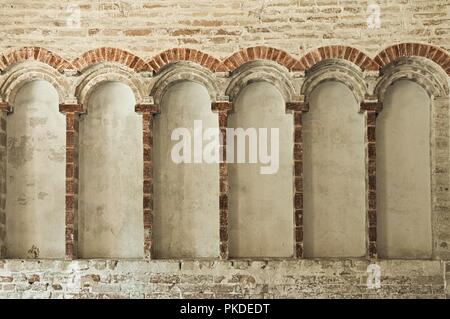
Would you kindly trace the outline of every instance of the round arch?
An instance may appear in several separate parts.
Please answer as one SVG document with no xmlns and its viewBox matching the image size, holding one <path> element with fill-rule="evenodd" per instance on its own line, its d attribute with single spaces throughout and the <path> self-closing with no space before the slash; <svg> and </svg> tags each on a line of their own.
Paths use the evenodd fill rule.
<svg viewBox="0 0 450 319">
<path fill-rule="evenodd" d="M 116 63 L 104 62 L 95 65 L 87 69 L 84 75 L 75 90 L 75 95 L 78 99 L 79 102 L 84 108 L 95 88 L 103 83 L 108 82 L 120 82 L 129 86 L 135 96 L 136 104 L 140 104 L 145 102 L 144 86 L 142 82 L 135 72 L 128 68 Z"/>
<path fill-rule="evenodd" d="M 5 74 L 5 79 L 0 86 L 0 95 L 4 102 L 11 104 L 13 103 L 20 88 L 27 83 L 34 80 L 44 80 L 50 83 L 56 90 L 58 94 L 60 103 L 64 103 L 69 100 L 74 100 L 71 97 L 70 83 L 58 72 L 46 64 L 36 61 L 25 61 L 14 66 Z"/>
<path fill-rule="evenodd" d="M 367 86 L 365 82 L 363 74 L 358 67 L 347 61 L 343 60 L 329 59 L 331 60 L 325 60 L 317 64 L 307 72 L 306 77 L 301 89 L 301 93 L 304 97 L 306 106 L 308 105 L 311 94 L 321 83 L 328 81 L 335 81 L 340 82 L 347 86 L 353 93 L 359 105 L 364 99 L 367 93 Z"/>
<path fill-rule="evenodd" d="M 275 86 L 281 93 L 286 103 L 295 100 L 296 92 L 290 76 L 286 69 L 274 62 L 270 61 L 256 60 L 258 61 L 252 61 L 245 64 L 240 67 L 235 71 L 232 79 L 227 88 L 225 93 L 229 98 L 231 102 L 235 101 L 241 90 L 251 83 L 265 81 Z"/>
<path fill-rule="evenodd" d="M 152 96 L 155 104 L 160 105 L 163 97 L 167 90 L 173 85 L 181 81 L 190 81 L 198 83 L 205 86 L 212 101 L 216 101 L 218 97 L 219 88 L 213 77 L 211 72 L 195 63 L 185 61 L 181 61 L 169 65 L 162 73 L 160 77 L 154 85 L 151 90 L 150 96 Z"/>
<path fill-rule="evenodd" d="M 417 83 L 425 89 L 432 99 L 438 97 L 444 97 L 449 95 L 449 88 L 447 76 L 441 68 L 433 62 L 425 58 L 417 57 L 402 57 L 389 64 L 381 70 L 381 76 L 375 87 L 375 95 L 378 97 L 379 101 L 383 101 L 385 97 L 388 88 L 399 80 L 410 80 Z"/>
</svg>

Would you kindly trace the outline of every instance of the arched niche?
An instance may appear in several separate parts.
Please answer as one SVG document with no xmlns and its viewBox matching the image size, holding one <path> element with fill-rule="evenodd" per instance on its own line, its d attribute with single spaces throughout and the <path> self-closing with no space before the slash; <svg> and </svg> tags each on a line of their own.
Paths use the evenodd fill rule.
<svg viewBox="0 0 450 319">
<path fill-rule="evenodd" d="M 59 98 L 58 94 L 54 87 L 46 81 L 40 80 L 34 80 L 27 83 L 19 89 L 12 104 L 14 112 L 7 116 L 7 161 L 6 184 L 6 216 L 7 258 L 63 258 L 65 253 L 65 116 L 58 111 Z"/>
<path fill-rule="evenodd" d="M 206 163 L 202 158 L 202 153 L 204 149 L 200 147 L 200 155 L 194 163 L 194 143 L 202 141 L 202 133 L 209 128 L 218 129 L 218 117 L 211 109 L 211 101 L 207 90 L 203 85 L 190 81 L 178 81 L 167 89 L 161 100 L 161 113 L 156 115 L 154 119 L 153 142 L 154 213 L 153 234 L 153 257 L 161 258 L 218 257 L 219 248 L 219 177 L 218 162 Z M 191 152 L 191 156 L 187 156 L 186 160 L 191 162 L 179 162 L 171 154 L 188 154 L 184 151 Z M 202 130 L 197 131 L 194 142 L 194 121 L 201 121 Z M 188 134 L 183 137 L 176 135 L 174 140 L 170 139 L 177 128 Z M 183 141 L 189 142 L 190 146 L 186 146 L 184 150 L 176 151 L 176 146 Z M 205 139 L 202 146 L 206 146 L 210 141 Z"/>
<path fill-rule="evenodd" d="M 96 87 L 92 93 L 87 103 L 87 114 L 81 116 L 79 127 L 79 206 L 78 210 L 79 218 L 79 257 L 84 258 L 139 258 L 143 256 L 143 208 L 142 204 L 143 192 L 143 154 L 142 118 L 134 111 L 135 103 L 135 98 L 131 89 L 125 84 L 118 82 L 106 82 Z"/>
<path fill-rule="evenodd" d="M 383 109 L 377 117 L 376 142 L 377 146 L 377 211 L 378 253 L 381 258 L 431 258 L 432 248 L 431 221 L 431 198 L 430 117 L 431 101 L 426 91 L 418 84 L 408 80 L 401 80 L 394 83 L 386 92 L 384 98 Z"/>
<path fill-rule="evenodd" d="M 360 257 L 366 254 L 365 242 L 366 232 L 365 226 L 366 204 L 365 175 L 365 123 L 364 114 L 358 113 L 359 105 L 352 91 L 343 83 L 335 81 L 328 81 L 320 84 L 312 91 L 309 101 L 309 112 L 304 113 L 303 122 L 303 154 L 304 164 L 303 168 L 304 204 L 304 256 L 309 257 Z"/>
<path fill-rule="evenodd" d="M 249 163 L 249 142 L 250 138 L 246 138 L 245 147 L 245 163 L 237 163 L 239 143 L 238 139 L 234 138 L 234 163 L 228 164 L 229 179 L 229 251 L 230 257 L 293 257 L 293 237 L 293 169 L 292 165 L 293 153 L 293 115 L 285 113 L 285 100 L 276 87 L 268 82 L 255 82 L 249 84 L 241 90 L 234 103 L 234 112 L 230 113 L 228 121 L 228 128 L 257 129 L 268 129 L 266 140 L 262 134 L 256 133 L 257 163 Z M 266 144 L 268 152 L 263 152 L 272 157 L 269 164 L 263 164 L 259 155 L 261 144 Z M 227 154 L 227 161 L 231 161 L 231 138 L 227 138 L 228 147 Z M 261 167 L 272 167 L 267 174 L 262 174 Z M 274 135 L 274 143 L 271 142 L 273 129 L 278 132 L 278 138 Z"/>
</svg>

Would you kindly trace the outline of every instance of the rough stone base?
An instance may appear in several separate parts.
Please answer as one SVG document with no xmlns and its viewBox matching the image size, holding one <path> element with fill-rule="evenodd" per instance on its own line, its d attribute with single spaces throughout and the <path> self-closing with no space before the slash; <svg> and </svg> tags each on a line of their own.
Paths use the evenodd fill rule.
<svg viewBox="0 0 450 319">
<path fill-rule="evenodd" d="M 135 260 L 78 260 L 74 261 L 52 260 L 0 260 L 0 298 L 337 298 L 450 298 L 450 289 L 446 283 L 450 275 L 450 263 L 441 261 L 409 260 L 381 260 L 377 262 L 381 269 L 381 289 L 368 289 L 366 284 L 368 260 L 281 260 L 259 261 L 186 261 L 164 260 L 153 261 Z"/>
</svg>

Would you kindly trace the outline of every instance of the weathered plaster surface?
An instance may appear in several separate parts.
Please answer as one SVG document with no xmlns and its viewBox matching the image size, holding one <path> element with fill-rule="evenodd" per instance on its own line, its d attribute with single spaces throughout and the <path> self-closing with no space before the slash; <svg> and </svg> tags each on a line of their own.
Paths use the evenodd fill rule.
<svg viewBox="0 0 450 319">
<path fill-rule="evenodd" d="M 400 81 L 390 88 L 384 100 L 383 109 L 377 117 L 377 175 L 378 245 L 380 257 L 401 258 L 431 258 L 432 247 L 431 232 L 431 180 L 430 169 L 431 165 L 430 150 L 430 143 L 431 101 L 426 91 L 417 84 L 410 81 Z"/>
<path fill-rule="evenodd" d="M 79 255 L 83 258 L 103 257 L 138 258 L 143 256 L 142 179 L 143 158 L 142 153 L 142 123 L 141 116 L 134 112 L 135 99 L 130 88 L 123 84 L 115 82 L 108 82 L 96 88 L 88 102 L 87 112 L 80 121 L 79 194 Z"/>
<path fill-rule="evenodd" d="M 8 115 L 7 136 L 6 209 L 7 256 L 11 258 L 60 258 L 64 256 L 64 243 L 65 203 L 63 194 L 65 190 L 65 119 L 58 109 L 58 96 L 52 85 L 45 81 L 38 80 L 27 83 L 21 88 L 12 104 L 14 111 Z"/>
<path fill-rule="evenodd" d="M 312 93 L 308 112 L 303 114 L 304 200 L 304 242 L 305 256 L 312 257 L 357 257 L 365 255 L 365 183 L 364 116 L 358 112 L 359 106 L 351 90 L 343 84 L 338 82 L 326 82 L 317 87 Z"/>
<path fill-rule="evenodd" d="M 285 102 L 279 91 L 272 84 L 265 82 L 259 82 L 250 84 L 242 90 L 234 104 L 234 112 L 230 114 L 228 123 L 230 128 L 257 128 L 268 129 L 267 136 L 268 140 L 261 143 L 267 145 L 268 155 L 271 155 L 271 128 L 279 129 L 279 159 L 278 169 L 275 174 L 261 174 L 260 168 L 269 166 L 269 163 L 261 163 L 258 156 L 258 163 L 248 163 L 249 138 L 246 139 L 246 163 L 229 164 L 229 182 L 230 186 L 229 213 L 230 257 L 288 257 L 293 255 L 293 204 L 292 144 L 293 124 L 292 115 L 285 114 Z M 239 142 L 235 139 L 234 145 L 236 150 Z M 258 155 L 261 150 L 258 139 Z M 228 158 L 231 151 L 227 151 Z M 237 159 L 237 150 L 234 157 Z M 271 162 L 277 159 L 272 157 Z"/>
<path fill-rule="evenodd" d="M 214 257 L 219 255 L 219 185 L 218 181 L 219 173 L 217 163 L 204 163 L 202 158 L 200 163 L 194 163 L 194 120 L 202 121 L 203 130 L 210 128 L 218 128 L 217 114 L 213 113 L 211 109 L 211 101 L 207 91 L 202 85 L 188 81 L 184 81 L 171 86 L 162 99 L 161 108 L 161 113 L 154 118 L 154 146 L 153 150 L 154 172 L 154 234 L 154 256 L 161 258 L 201 257 Z M 172 131 L 177 128 L 184 128 L 188 130 L 191 137 L 190 141 L 191 163 L 175 163 L 171 156 L 172 149 L 180 140 L 171 140 Z M 198 132 L 196 139 L 198 144 L 202 139 L 202 132 Z M 204 140 L 203 145 L 211 142 Z"/>
</svg>

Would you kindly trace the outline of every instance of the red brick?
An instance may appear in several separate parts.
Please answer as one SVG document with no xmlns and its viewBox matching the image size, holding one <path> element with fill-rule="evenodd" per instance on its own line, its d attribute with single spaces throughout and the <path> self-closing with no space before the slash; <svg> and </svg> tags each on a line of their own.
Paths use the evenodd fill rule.
<svg viewBox="0 0 450 319">
<path fill-rule="evenodd" d="M 301 193 L 296 193 L 294 196 L 294 208 L 297 209 L 303 209 L 303 194 Z"/>
<path fill-rule="evenodd" d="M 295 239 L 296 243 L 300 243 L 303 242 L 303 227 L 294 227 L 295 237 Z"/>
<path fill-rule="evenodd" d="M 49 65 L 59 71 L 61 71 L 65 68 L 70 69 L 75 69 L 75 67 L 68 61 L 59 56 L 52 52 L 43 48 L 37 47 L 26 47 L 22 48 L 16 49 L 4 55 L 0 59 L 1 63 L 0 66 L 0 70 L 2 70 L 17 63 L 30 59 L 36 60 Z"/>
<path fill-rule="evenodd" d="M 72 61 L 72 65 L 77 65 L 81 70 L 91 65 L 96 63 L 101 62 L 111 61 L 118 62 L 127 66 L 134 69 L 138 72 L 152 70 L 152 69 L 145 61 L 129 52 L 116 48 L 106 48 L 102 47 L 88 51 Z"/>
<path fill-rule="evenodd" d="M 295 161 L 294 166 L 294 174 L 297 176 L 301 176 L 302 174 L 302 168 L 303 170 L 302 162 L 300 161 Z"/>
<path fill-rule="evenodd" d="M 295 243 L 295 257 L 300 258 L 304 257 L 303 256 L 303 243 Z"/>
<path fill-rule="evenodd" d="M 220 231 L 219 232 L 220 236 L 220 240 L 221 242 L 225 242 L 228 241 L 228 228 L 226 227 L 220 227 Z"/>
</svg>

